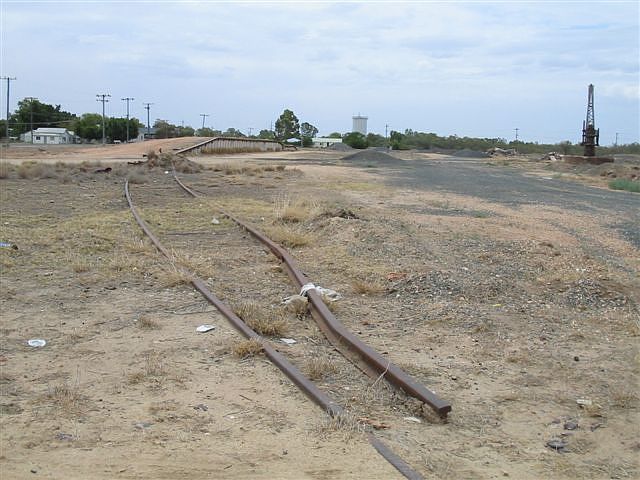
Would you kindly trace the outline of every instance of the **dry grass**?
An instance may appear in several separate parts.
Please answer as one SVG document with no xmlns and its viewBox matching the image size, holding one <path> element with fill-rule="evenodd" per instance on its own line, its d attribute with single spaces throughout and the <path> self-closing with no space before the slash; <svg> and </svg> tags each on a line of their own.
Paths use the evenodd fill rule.
<svg viewBox="0 0 640 480">
<path fill-rule="evenodd" d="M 147 176 L 142 172 L 138 171 L 134 171 L 130 173 L 129 173 L 127 177 L 129 183 L 134 184 L 142 184 L 147 182 L 148 180 Z"/>
<path fill-rule="evenodd" d="M 267 235 L 273 240 L 286 247 L 292 248 L 305 246 L 311 243 L 311 235 L 300 228 L 294 228 L 293 226 L 285 225 L 274 225 L 267 228 L 266 231 Z"/>
<path fill-rule="evenodd" d="M 251 339 L 243 340 L 233 345 L 232 349 L 232 353 L 236 356 L 240 358 L 247 358 L 261 353 L 264 349 L 262 342 L 257 339 L 253 338 Z"/>
<path fill-rule="evenodd" d="M 156 330 L 161 328 L 161 324 L 149 316 L 147 315 L 141 315 L 135 324 L 140 328 L 146 330 Z"/>
<path fill-rule="evenodd" d="M 279 336 L 283 335 L 287 332 L 288 328 L 283 309 L 270 309 L 264 308 L 253 302 L 244 302 L 234 307 L 234 311 L 248 326 L 261 335 L 274 336 Z"/>
<path fill-rule="evenodd" d="M 167 375 L 167 370 L 165 362 L 164 363 L 165 356 L 159 352 L 152 351 L 145 354 L 144 359 L 144 366 L 142 370 L 129 375 L 129 384 L 138 384 L 150 380 L 158 381 Z"/>
<path fill-rule="evenodd" d="M 0 179 L 5 179 L 9 177 L 11 171 L 11 167 L 10 166 L 7 162 L 1 161 L 0 164 Z"/>
<path fill-rule="evenodd" d="M 337 365 L 329 357 L 319 354 L 315 354 L 306 360 L 303 370 L 307 377 L 312 380 L 321 380 L 327 376 L 337 372 Z"/>
<path fill-rule="evenodd" d="M 355 435 L 364 433 L 366 429 L 365 425 L 359 421 L 357 416 L 352 413 L 344 411 L 343 412 L 334 416 L 327 415 L 316 425 L 315 434 L 321 438 L 326 438 L 329 434 L 338 433 L 342 434 L 345 440 L 353 438 Z"/>
<path fill-rule="evenodd" d="M 373 295 L 383 293 L 386 291 L 386 286 L 380 280 L 373 278 L 367 279 L 356 279 L 351 282 L 351 286 L 354 292 L 354 293 L 362 295 Z"/>
<path fill-rule="evenodd" d="M 159 281 L 164 288 L 171 288 L 183 285 L 188 285 L 191 281 L 191 277 L 184 271 L 179 269 L 172 265 L 167 266 L 161 266 L 157 272 L 157 277 Z"/>
<path fill-rule="evenodd" d="M 308 298 L 298 295 L 297 295 L 284 307 L 287 311 L 294 314 L 298 318 L 303 318 L 307 314 L 309 305 L 308 304 Z"/>
<path fill-rule="evenodd" d="M 47 399 L 53 402 L 55 406 L 63 412 L 68 414 L 77 413 L 81 406 L 83 398 L 82 397 L 77 386 L 70 386 L 66 381 L 65 383 L 48 387 Z"/>
<path fill-rule="evenodd" d="M 58 175 L 55 169 L 55 167 L 49 164 L 44 164 L 33 162 L 23 162 L 17 169 L 18 176 L 23 179 L 57 178 Z"/>
<path fill-rule="evenodd" d="M 621 387 L 612 388 L 609 393 L 609 397 L 611 406 L 622 409 L 631 409 L 638 408 L 639 398 L 637 393 L 633 389 L 626 386 L 619 386 Z"/>
<path fill-rule="evenodd" d="M 301 223 L 316 215 L 320 210 L 317 204 L 304 199 L 292 199 L 288 194 L 284 194 L 277 197 L 275 201 L 274 210 L 275 216 L 277 221 L 287 223 Z"/>
</svg>

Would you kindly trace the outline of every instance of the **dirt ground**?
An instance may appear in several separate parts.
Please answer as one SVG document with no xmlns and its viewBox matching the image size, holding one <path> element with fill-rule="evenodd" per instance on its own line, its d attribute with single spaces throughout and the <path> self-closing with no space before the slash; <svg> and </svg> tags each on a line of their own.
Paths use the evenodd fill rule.
<svg viewBox="0 0 640 480">
<path fill-rule="evenodd" d="M 388 183 L 391 169 L 347 166 L 340 159 L 346 152 L 310 151 L 191 158 L 203 167 L 184 169 L 180 178 L 206 196 L 192 200 L 178 189 L 165 168 L 127 165 L 152 149 L 166 153 L 184 145 L 184 139 L 139 145 L 2 150 L 0 231 L 1 298 L 0 393 L 0 477 L 5 478 L 186 478 L 381 479 L 402 478 L 367 442 L 363 431 L 372 431 L 428 479 L 576 479 L 639 478 L 640 258 L 638 247 L 610 226 L 625 215 L 602 208 L 582 211 L 545 204 L 515 206 L 461 194 L 439 192 Z M 219 205 L 233 212 L 288 247 L 304 271 L 317 284 L 334 289 L 343 297 L 332 305 L 337 317 L 352 331 L 454 406 L 447 422 L 434 418 L 426 408 L 355 369 L 328 344 L 307 313 L 283 310 L 282 299 L 296 293 L 276 259 L 216 210 Z M 269 340 L 350 414 L 333 422 L 261 355 L 238 355 L 242 337 L 149 245 L 130 215 L 123 192 L 124 178 L 129 178 L 132 196 L 141 213 L 178 261 L 196 271 L 217 295 L 240 311 L 255 310 L 277 328 Z M 521 159 L 485 168 L 516 168 L 533 178 L 549 171 L 549 164 Z M 434 162 L 432 168 L 446 168 L 445 157 L 405 151 L 400 158 Z M 584 182 L 602 186 L 604 175 L 590 173 Z M 46 339 L 44 347 L 29 347 L 29 339 Z M 195 332 L 203 323 L 216 326 L 207 333 Z M 288 346 L 280 338 L 296 339 Z"/>
</svg>

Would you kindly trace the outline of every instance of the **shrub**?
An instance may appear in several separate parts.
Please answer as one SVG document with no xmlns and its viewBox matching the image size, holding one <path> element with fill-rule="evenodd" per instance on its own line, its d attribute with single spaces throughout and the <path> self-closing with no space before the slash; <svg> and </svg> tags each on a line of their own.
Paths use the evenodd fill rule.
<svg viewBox="0 0 640 480">
<path fill-rule="evenodd" d="M 623 190 L 636 193 L 640 193 L 640 182 L 627 179 L 616 179 L 609 182 L 609 188 L 616 190 Z"/>
</svg>

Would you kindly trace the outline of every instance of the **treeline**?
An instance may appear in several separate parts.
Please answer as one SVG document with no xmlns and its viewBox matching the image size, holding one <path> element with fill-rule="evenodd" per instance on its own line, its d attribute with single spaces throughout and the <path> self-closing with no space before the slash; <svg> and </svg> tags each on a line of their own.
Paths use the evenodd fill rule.
<svg viewBox="0 0 640 480">
<path fill-rule="evenodd" d="M 342 136 L 343 142 L 351 147 L 361 149 L 371 147 L 388 147 L 395 150 L 406 150 L 410 149 L 454 151 L 463 150 L 486 151 L 492 148 L 514 149 L 523 154 L 532 153 L 546 153 L 554 151 L 559 153 L 581 155 L 584 148 L 578 144 L 574 144 L 568 140 L 554 144 L 545 144 L 534 142 L 510 141 L 500 138 L 488 138 L 460 137 L 456 135 L 440 136 L 434 133 L 424 133 L 408 129 L 403 132 L 391 131 L 388 139 L 380 135 L 374 134 L 363 135 L 357 132 L 352 132 Z M 640 154 L 640 143 L 632 143 L 623 145 L 602 147 L 598 147 L 598 154 L 604 155 L 618 153 Z"/>
</svg>

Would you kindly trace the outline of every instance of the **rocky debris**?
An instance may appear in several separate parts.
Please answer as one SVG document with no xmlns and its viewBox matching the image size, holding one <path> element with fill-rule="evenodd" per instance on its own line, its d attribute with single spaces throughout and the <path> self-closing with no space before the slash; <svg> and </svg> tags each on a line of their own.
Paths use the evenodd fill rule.
<svg viewBox="0 0 640 480">
<path fill-rule="evenodd" d="M 546 444 L 547 447 L 559 453 L 563 453 L 567 451 L 566 448 L 569 444 L 567 442 L 561 439 L 557 438 L 551 438 Z"/>
<path fill-rule="evenodd" d="M 515 149 L 504 149 L 496 147 L 493 147 L 487 151 L 487 154 L 491 156 L 513 156 L 517 153 Z"/>
<path fill-rule="evenodd" d="M 487 158 L 490 156 L 487 152 L 477 151 L 469 149 L 464 149 L 456 151 L 451 155 L 455 157 L 468 158 Z"/>
<path fill-rule="evenodd" d="M 373 150 L 363 150 L 343 157 L 342 160 L 351 163 L 379 164 L 380 165 L 401 165 L 403 161 L 387 153 Z"/>
<path fill-rule="evenodd" d="M 342 143 L 335 143 L 327 147 L 328 150 L 341 151 L 350 151 L 354 150 L 352 147 L 346 144 Z"/>
<path fill-rule="evenodd" d="M 628 305 L 628 298 L 621 293 L 609 290 L 599 282 L 591 279 L 581 279 L 569 286 L 564 295 L 566 304 L 575 308 L 583 308 L 594 307 L 598 308 L 615 307 L 622 307 Z"/>
<path fill-rule="evenodd" d="M 391 284 L 389 291 L 406 294 L 421 295 L 431 298 L 442 297 L 449 297 L 462 294 L 463 289 L 462 285 L 447 272 L 439 271 L 432 271 L 427 273 L 417 274 L 411 274 L 401 278 Z"/>
</svg>

